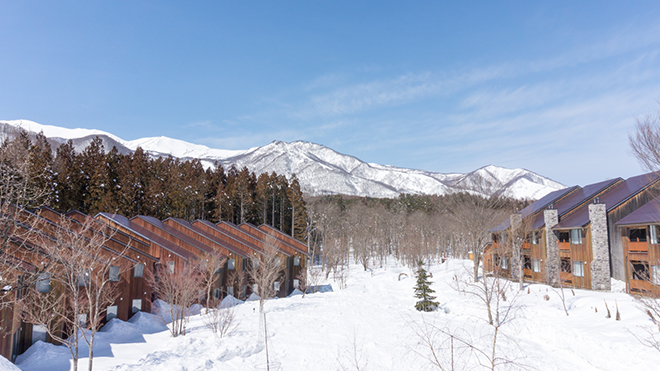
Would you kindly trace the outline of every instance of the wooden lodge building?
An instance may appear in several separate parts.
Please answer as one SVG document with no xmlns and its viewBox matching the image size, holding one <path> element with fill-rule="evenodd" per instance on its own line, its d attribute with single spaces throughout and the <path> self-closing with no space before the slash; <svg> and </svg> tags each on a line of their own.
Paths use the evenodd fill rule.
<svg viewBox="0 0 660 371">
<path fill-rule="evenodd" d="M 660 197 L 654 199 L 617 222 L 616 226 L 622 236 L 622 248 L 624 261 L 626 288 L 628 293 L 650 293 L 656 295 L 660 294 Z"/>
<path fill-rule="evenodd" d="M 200 258 L 207 253 L 218 253 L 227 259 L 223 268 L 219 270 L 211 295 L 217 300 L 229 295 L 244 299 L 252 292 L 247 273 L 255 259 L 259 259 L 267 246 L 275 248 L 282 261 L 282 277 L 275 287 L 278 296 L 288 296 L 298 285 L 296 277 L 305 266 L 309 256 L 306 245 L 267 225 L 256 226 L 247 224 L 239 226 L 226 222 L 216 224 L 203 220 L 190 222 L 176 218 L 169 218 L 163 221 L 147 216 L 136 216 L 132 218 L 110 213 L 99 213 L 92 218 L 100 223 L 84 233 L 103 235 L 103 249 L 109 254 L 116 255 L 124 269 L 117 269 L 117 277 L 112 279 L 111 284 L 118 285 L 118 295 L 114 303 L 106 308 L 105 322 L 113 318 L 127 320 L 138 311 L 150 311 L 153 294 L 144 276 L 161 266 L 173 272 L 182 272 L 186 264 Z M 9 242 L 13 248 L 9 250 L 23 272 L 34 271 L 39 261 L 39 254 L 30 251 L 39 251 L 40 242 L 53 237 L 58 229 L 66 228 L 75 232 L 91 217 L 76 210 L 63 214 L 47 207 L 42 207 L 32 212 L 26 211 L 26 217 L 36 218 L 37 222 L 32 224 L 37 229 L 28 242 L 13 236 Z M 5 331 L 4 336 L 0 336 L 0 354 L 12 361 L 37 340 L 50 341 L 44 330 L 20 321 L 20 313 L 11 306 L 0 310 L 0 324 Z M 243 287 L 238 287 L 238 274 L 243 276 Z M 21 295 L 13 291 L 10 295 Z M 30 246 L 29 252 L 24 246 Z"/>
<path fill-rule="evenodd" d="M 484 253 L 484 266 L 486 270 L 516 277 L 518 272 L 516 264 L 512 264 L 511 235 L 524 235 L 522 250 L 524 279 L 530 282 L 542 282 L 555 286 L 559 285 L 598 290 L 610 290 L 610 277 L 624 281 L 627 274 L 626 251 L 621 229 L 617 227 L 617 223 L 649 202 L 658 194 L 659 178 L 654 172 L 625 179 L 618 178 L 588 185 L 584 187 L 575 186 L 553 192 L 535 202 L 492 229 L 493 240 Z"/>
</svg>

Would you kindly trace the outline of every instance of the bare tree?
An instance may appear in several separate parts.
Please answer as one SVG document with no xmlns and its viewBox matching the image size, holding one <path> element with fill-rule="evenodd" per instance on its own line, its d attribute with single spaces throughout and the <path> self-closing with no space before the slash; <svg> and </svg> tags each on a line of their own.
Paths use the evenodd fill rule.
<svg viewBox="0 0 660 371">
<path fill-rule="evenodd" d="M 259 307 L 260 313 L 263 313 L 263 308 L 265 303 L 268 299 L 276 294 L 275 286 L 275 282 L 279 280 L 283 269 L 280 257 L 278 250 L 274 247 L 276 238 L 273 234 L 268 234 L 264 240 L 264 245 L 263 252 L 258 259 L 254 259 L 251 269 L 249 270 L 250 280 L 256 286 L 254 291 L 259 298 Z"/>
<path fill-rule="evenodd" d="M 0 285 L 4 288 L 0 308 L 14 306 L 16 298 L 15 293 L 28 286 L 34 284 L 33 278 L 39 275 L 24 275 L 23 258 L 25 253 L 38 253 L 34 244 L 30 244 L 38 233 L 36 226 L 40 221 L 37 215 L 28 211 L 44 205 L 50 197 L 52 184 L 48 181 L 52 174 L 48 168 L 38 168 L 34 166 L 35 156 L 39 153 L 50 155 L 50 149 L 44 139 L 43 148 L 37 144 L 32 144 L 27 132 L 23 130 L 13 132 L 3 133 L 5 138 L 0 145 Z M 44 261 L 37 268 L 40 272 L 48 269 L 48 261 Z"/>
<path fill-rule="evenodd" d="M 216 305 L 212 291 L 217 280 L 219 271 L 224 267 L 227 261 L 227 258 L 217 250 L 213 250 L 212 252 L 204 253 L 200 256 L 198 263 L 199 263 L 199 270 L 202 277 L 202 282 L 204 286 L 206 294 L 206 313 L 208 313 L 210 307 L 214 307 Z"/>
<path fill-rule="evenodd" d="M 660 110 L 653 114 L 638 118 L 636 124 L 635 132 L 629 135 L 629 143 L 634 156 L 636 157 L 643 167 L 650 171 L 657 172 L 660 170 Z"/>
<path fill-rule="evenodd" d="M 461 236 L 468 245 L 472 252 L 474 265 L 473 270 L 473 278 L 476 283 L 479 279 L 479 268 L 483 253 L 487 244 L 491 239 L 491 233 L 489 232 L 495 225 L 509 214 L 505 208 L 508 204 L 506 199 L 496 194 L 491 185 L 485 180 L 481 179 L 481 182 L 472 188 L 479 187 L 479 194 L 463 193 L 452 195 L 450 207 L 450 213 L 457 225 L 456 226 L 460 231 Z M 485 197 L 480 195 L 490 195 Z"/>
<path fill-rule="evenodd" d="M 204 321 L 205 325 L 221 338 L 230 334 L 237 328 L 234 304 L 226 306 L 219 305 L 209 311 L 207 311 L 204 317 Z"/>
<path fill-rule="evenodd" d="M 492 370 L 500 365 L 516 363 L 515 356 L 517 355 L 507 354 L 502 355 L 498 351 L 499 347 L 498 342 L 503 335 L 502 331 L 505 326 L 515 319 L 516 314 L 520 307 L 517 303 L 518 296 L 521 291 L 512 289 L 512 282 L 506 279 L 501 278 L 496 274 L 492 277 L 483 277 L 480 281 L 475 282 L 455 276 L 453 283 L 454 287 L 457 291 L 473 297 L 482 302 L 487 315 L 488 328 L 490 329 L 490 344 L 487 350 L 475 346 L 473 349 L 483 356 L 485 360 L 485 365 Z"/>
<path fill-rule="evenodd" d="M 87 218 L 84 223 L 79 223 L 62 215 L 57 227 L 51 225 L 48 229 L 49 234 L 40 235 L 40 247 L 45 259 L 52 263 L 47 270 L 38 272 L 34 280 L 38 284 L 29 288 L 21 303 L 21 313 L 24 321 L 43 327 L 53 339 L 66 345 L 72 354 L 73 369 L 77 370 L 79 351 L 78 345 L 81 338 L 89 345 L 88 369 L 92 371 L 95 336 L 103 319 L 107 307 L 115 301 L 119 293 L 118 281 L 121 277 L 121 272 L 130 268 L 130 262 L 124 257 L 126 250 L 116 251 L 109 249 L 104 245 L 113 237 L 102 230 L 110 231 L 93 218 Z"/>
<path fill-rule="evenodd" d="M 187 264 L 183 270 L 172 272 L 166 267 L 161 265 L 153 272 L 147 271 L 145 275 L 146 281 L 152 288 L 157 298 L 167 303 L 168 308 L 157 308 L 155 312 L 164 320 L 171 317 L 171 323 L 170 330 L 172 337 L 186 334 L 186 326 L 191 306 L 197 302 L 199 298 L 199 292 L 204 289 L 203 280 L 203 276 L 194 264 Z"/>
<path fill-rule="evenodd" d="M 241 299 L 245 299 L 243 298 L 244 294 L 243 291 L 246 286 L 246 281 L 247 281 L 245 272 L 239 272 L 238 270 L 234 270 L 233 272 L 228 275 L 228 285 L 227 283 L 228 294 L 231 294 L 236 298 Z M 238 288 L 237 292 L 233 291 L 236 286 Z M 230 286 L 232 288 L 231 293 L 229 291 Z"/>
</svg>

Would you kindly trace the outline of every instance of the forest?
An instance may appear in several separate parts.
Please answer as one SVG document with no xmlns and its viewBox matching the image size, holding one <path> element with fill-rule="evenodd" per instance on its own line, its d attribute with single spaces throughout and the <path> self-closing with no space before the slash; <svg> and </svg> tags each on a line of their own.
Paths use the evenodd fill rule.
<svg viewBox="0 0 660 371">
<path fill-rule="evenodd" d="M 115 213 L 130 217 L 137 215 L 153 216 L 162 220 L 172 216 L 188 220 L 202 219 L 214 222 L 229 221 L 238 224 L 248 222 L 256 225 L 269 224 L 290 235 L 293 225 L 295 237 L 301 240 L 305 239 L 306 205 L 298 181 L 294 175 L 289 179 L 274 172 L 257 175 L 245 168 L 239 169 L 233 167 L 226 169 L 219 165 L 205 170 L 199 160 L 182 161 L 171 156 L 154 158 L 140 148 L 130 154 L 120 154 L 116 148 L 106 149 L 98 136 L 78 154 L 70 140 L 53 150 L 46 137 L 42 133 L 31 139 L 27 132 L 21 131 L 16 135 L 2 143 L 1 151 L 12 145 L 21 148 L 20 153 L 26 153 L 29 161 L 31 188 L 44 190 L 39 198 L 33 201 L 38 205 L 46 205 L 60 212 L 75 210 L 92 215 L 101 212 Z"/>
</svg>

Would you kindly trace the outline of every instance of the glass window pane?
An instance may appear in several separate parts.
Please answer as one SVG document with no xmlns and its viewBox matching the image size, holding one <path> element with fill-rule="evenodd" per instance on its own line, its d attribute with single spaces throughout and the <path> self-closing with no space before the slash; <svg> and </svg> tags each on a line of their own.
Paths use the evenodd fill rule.
<svg viewBox="0 0 660 371">
<path fill-rule="evenodd" d="M 38 341 L 41 341 L 46 342 L 47 338 L 47 333 L 45 327 L 38 325 L 33 325 L 32 332 L 32 344 L 33 344 Z"/>
<path fill-rule="evenodd" d="M 658 226 L 656 225 L 650 225 L 649 227 L 650 231 L 650 235 L 651 243 L 654 244 L 658 244 Z"/>
<path fill-rule="evenodd" d="M 278 281 L 276 282 L 274 282 L 274 289 L 275 291 L 279 291 L 280 289 L 280 282 Z"/>
<path fill-rule="evenodd" d="M 175 262 L 173 261 L 168 261 L 168 273 L 170 274 L 174 274 L 175 268 Z"/>
<path fill-rule="evenodd" d="M 571 241 L 569 242 L 572 244 L 580 244 L 582 243 L 581 238 L 581 230 L 579 229 L 572 229 L 570 232 L 571 235 L 570 236 Z"/>
<path fill-rule="evenodd" d="M 300 266 L 300 257 L 294 257 L 294 266 Z"/>
<path fill-rule="evenodd" d="M 228 262 L 228 270 L 235 270 L 235 260 L 233 259 L 229 259 Z"/>
<path fill-rule="evenodd" d="M 140 263 L 142 264 L 137 264 L 134 268 L 134 277 L 143 277 L 144 273 L 144 264 Z"/>
<path fill-rule="evenodd" d="M 50 286 L 51 278 L 50 273 L 41 273 L 36 283 L 36 287 L 37 292 L 44 293 L 49 292 L 50 290 Z"/>
<path fill-rule="evenodd" d="M 660 285 L 660 265 L 653 265 L 652 268 L 652 283 L 655 285 Z"/>
<path fill-rule="evenodd" d="M 108 306 L 106 310 L 106 320 L 108 321 L 114 318 L 118 318 L 117 317 L 118 306 L 114 305 L 115 306 Z"/>
<path fill-rule="evenodd" d="M 579 277 L 583 277 L 584 276 L 583 269 L 584 268 L 583 263 L 582 261 L 574 261 L 573 264 L 573 276 Z"/>
<path fill-rule="evenodd" d="M 112 281 L 119 281 L 119 266 L 111 266 L 109 270 L 109 280 Z"/>
<path fill-rule="evenodd" d="M 142 310 L 142 300 L 140 299 L 133 299 L 132 302 L 132 313 L 136 313 Z"/>
</svg>

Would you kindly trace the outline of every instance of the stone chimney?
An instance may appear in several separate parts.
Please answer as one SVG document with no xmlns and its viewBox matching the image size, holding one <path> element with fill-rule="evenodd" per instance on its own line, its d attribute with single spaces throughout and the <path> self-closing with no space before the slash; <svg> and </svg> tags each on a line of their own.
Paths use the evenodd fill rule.
<svg viewBox="0 0 660 371">
<path fill-rule="evenodd" d="M 510 220 L 511 232 L 510 234 L 512 250 L 512 257 L 510 262 L 511 276 L 512 278 L 517 280 L 522 273 L 522 245 L 520 239 L 520 233 L 521 233 L 520 229 L 522 225 L 522 215 L 518 213 L 519 214 L 510 214 Z"/>
<path fill-rule="evenodd" d="M 591 237 L 592 255 L 593 259 L 590 264 L 591 270 L 591 275 L 592 289 L 609 291 L 611 290 L 610 267 L 610 259 L 608 243 L 608 234 L 606 212 L 606 208 L 605 204 L 599 204 L 596 203 L 588 205 L 589 217 L 591 225 Z"/>
<path fill-rule="evenodd" d="M 558 224 L 558 211 L 555 209 L 546 209 L 544 212 L 544 217 L 546 241 L 546 248 L 547 256 L 545 262 L 546 283 L 554 287 L 559 286 L 560 280 L 560 270 L 561 264 L 559 254 L 558 238 L 551 228 Z"/>
</svg>

